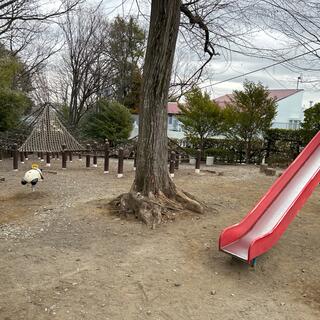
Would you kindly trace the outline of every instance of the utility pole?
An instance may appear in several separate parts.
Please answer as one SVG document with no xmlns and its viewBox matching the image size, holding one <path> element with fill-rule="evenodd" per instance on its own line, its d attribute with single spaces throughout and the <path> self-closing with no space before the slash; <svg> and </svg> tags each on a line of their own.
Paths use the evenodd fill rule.
<svg viewBox="0 0 320 320">
<path fill-rule="evenodd" d="M 299 87 L 299 83 L 302 83 L 302 75 L 300 75 L 299 77 L 298 75 L 297 82 L 297 87 L 296 87 L 298 91 Z"/>
</svg>

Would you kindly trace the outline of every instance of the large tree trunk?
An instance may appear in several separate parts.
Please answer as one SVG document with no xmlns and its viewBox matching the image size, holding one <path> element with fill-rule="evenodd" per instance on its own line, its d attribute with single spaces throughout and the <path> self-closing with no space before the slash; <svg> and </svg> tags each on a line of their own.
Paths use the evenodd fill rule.
<svg viewBox="0 0 320 320">
<path fill-rule="evenodd" d="M 146 53 L 143 77 L 142 94 L 142 100 L 140 112 L 140 118 L 139 137 L 137 155 L 137 169 L 135 185 L 135 190 L 145 195 L 150 193 L 157 194 L 161 191 L 168 195 L 174 194 L 174 186 L 169 176 L 167 166 L 168 155 L 167 138 L 167 109 L 168 93 L 177 38 L 180 20 L 180 0 L 153 0 L 147 50 Z"/>
<path fill-rule="evenodd" d="M 203 210 L 202 206 L 184 192 L 177 190 L 169 175 L 168 168 L 167 110 L 167 105 L 169 86 L 180 20 L 181 0 L 152 0 L 150 26 L 144 67 L 141 105 L 137 157 L 137 167 L 135 180 L 130 193 L 120 196 L 119 201 L 122 212 L 131 212 L 148 224 L 160 223 L 163 215 L 167 215 L 168 208 L 175 209 L 188 209 L 199 212 Z"/>
</svg>

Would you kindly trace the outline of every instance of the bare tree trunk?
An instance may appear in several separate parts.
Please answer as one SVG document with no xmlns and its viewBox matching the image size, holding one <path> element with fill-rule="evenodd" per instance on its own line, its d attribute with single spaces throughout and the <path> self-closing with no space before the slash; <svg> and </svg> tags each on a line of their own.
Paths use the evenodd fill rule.
<svg viewBox="0 0 320 320">
<path fill-rule="evenodd" d="M 167 214 L 168 209 L 188 209 L 199 212 L 203 211 L 202 206 L 191 197 L 178 190 L 169 176 L 168 168 L 167 105 L 169 86 L 180 20 L 181 0 L 152 0 L 150 27 L 144 67 L 139 133 L 137 156 L 137 167 L 135 180 L 131 192 L 120 197 L 121 211 L 133 213 L 145 222 L 153 225 L 161 222 L 162 216 Z"/>
</svg>

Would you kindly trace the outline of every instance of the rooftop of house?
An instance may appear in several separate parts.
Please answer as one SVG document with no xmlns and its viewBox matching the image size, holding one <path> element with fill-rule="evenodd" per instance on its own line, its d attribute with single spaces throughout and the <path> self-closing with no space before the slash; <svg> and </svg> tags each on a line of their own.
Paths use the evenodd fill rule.
<svg viewBox="0 0 320 320">
<path fill-rule="evenodd" d="M 178 107 L 178 102 L 168 102 L 167 109 L 168 114 L 179 114 L 180 112 L 179 105 Z"/>
<path fill-rule="evenodd" d="M 277 102 L 288 97 L 293 95 L 299 92 L 303 91 L 303 89 L 275 89 L 273 90 L 269 90 L 269 97 L 274 98 L 275 98 Z M 233 94 L 226 94 L 228 95 L 221 96 L 213 100 L 222 108 L 225 108 L 227 104 L 231 103 L 233 96 Z"/>
<path fill-rule="evenodd" d="M 178 102 L 168 102 L 167 107 L 167 113 L 170 114 L 179 114 L 180 112 L 179 106 Z M 135 111 L 134 113 L 133 111 L 133 114 L 137 114 L 139 113 Z"/>
</svg>

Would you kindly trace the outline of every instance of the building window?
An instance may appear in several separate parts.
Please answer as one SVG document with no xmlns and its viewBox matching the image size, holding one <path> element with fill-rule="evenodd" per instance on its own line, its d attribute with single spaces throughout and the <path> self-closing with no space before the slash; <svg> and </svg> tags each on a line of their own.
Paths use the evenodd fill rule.
<svg viewBox="0 0 320 320">
<path fill-rule="evenodd" d="M 172 120 L 172 115 L 169 115 L 168 117 L 168 121 L 169 125 L 172 125 L 173 119 Z"/>
</svg>

